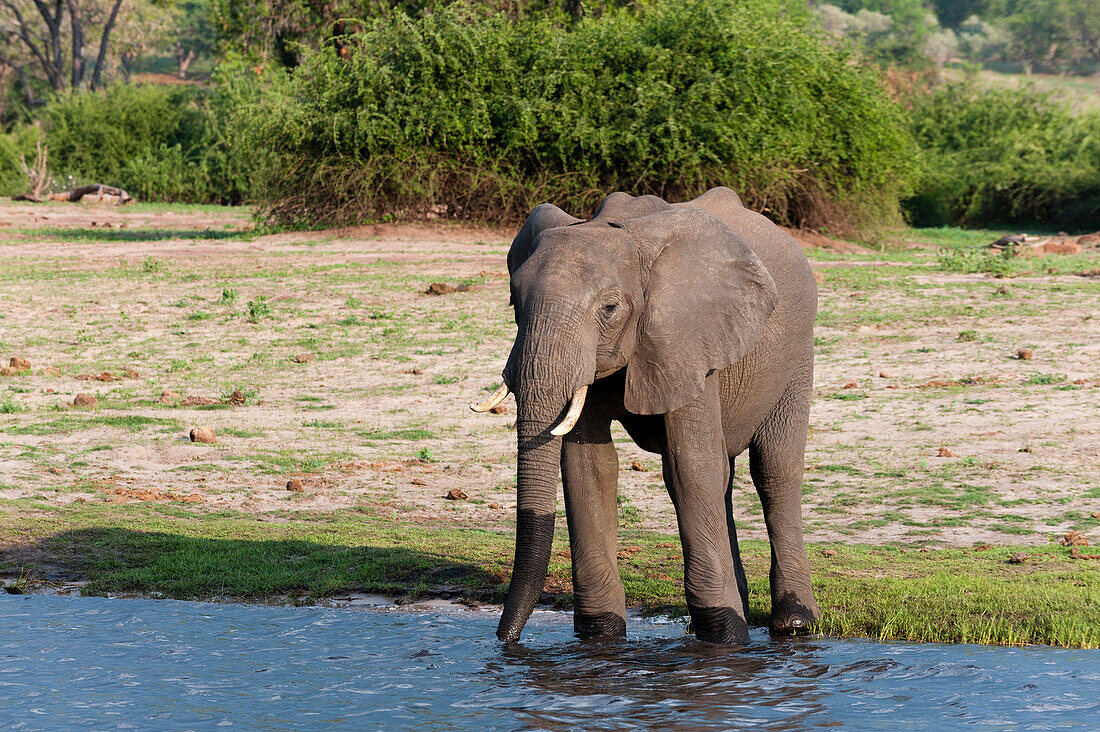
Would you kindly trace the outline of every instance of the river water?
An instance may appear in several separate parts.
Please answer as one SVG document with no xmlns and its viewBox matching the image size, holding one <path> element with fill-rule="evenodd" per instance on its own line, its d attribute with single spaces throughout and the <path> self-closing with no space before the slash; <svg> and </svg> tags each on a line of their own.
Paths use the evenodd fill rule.
<svg viewBox="0 0 1100 732">
<path fill-rule="evenodd" d="M 799 730 L 826 727 L 875 730 L 976 728 L 984 730 L 1100 729 L 1100 651 L 894 643 L 814 638 L 775 640 L 758 628 L 748 649 L 736 651 L 695 643 L 678 621 L 631 618 L 628 642 L 587 644 L 572 637 L 571 618 L 565 613 L 536 612 L 520 645 L 504 646 L 494 639 L 497 611 L 416 612 L 307 607 L 300 608 L 179 602 L 162 600 L 0 595 L 0 727 L 23 730 L 102 729 L 406 729 L 745 729 Z"/>
</svg>

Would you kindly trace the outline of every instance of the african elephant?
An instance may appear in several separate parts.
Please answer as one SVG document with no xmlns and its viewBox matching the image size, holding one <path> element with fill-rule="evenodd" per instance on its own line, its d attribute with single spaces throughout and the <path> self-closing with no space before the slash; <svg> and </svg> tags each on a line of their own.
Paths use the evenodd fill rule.
<svg viewBox="0 0 1100 732">
<path fill-rule="evenodd" d="M 797 242 L 762 216 L 745 208 L 734 191 L 718 187 L 689 202 L 670 204 L 657 197 L 614 193 L 604 200 L 591 220 L 582 221 L 547 203 L 533 209 L 508 252 L 511 294 L 518 331 L 498 391 L 471 409 L 485 412 L 514 392 L 517 402 L 518 477 L 516 550 L 511 581 L 497 633 L 502 640 L 517 640 L 542 590 L 552 549 L 559 464 L 563 481 L 572 560 L 575 630 L 582 637 L 625 637 L 625 596 L 617 565 L 617 458 L 609 427 L 616 419 L 643 449 L 662 455 L 664 480 L 676 510 L 683 549 L 686 599 L 697 638 L 714 643 L 747 643 L 747 587 L 738 549 L 731 503 L 734 457 L 749 449 L 751 476 L 760 496 L 771 546 L 772 631 L 794 633 L 818 617 L 802 533 L 800 496 L 813 370 L 813 326 L 818 295 L 811 270 Z"/>
</svg>

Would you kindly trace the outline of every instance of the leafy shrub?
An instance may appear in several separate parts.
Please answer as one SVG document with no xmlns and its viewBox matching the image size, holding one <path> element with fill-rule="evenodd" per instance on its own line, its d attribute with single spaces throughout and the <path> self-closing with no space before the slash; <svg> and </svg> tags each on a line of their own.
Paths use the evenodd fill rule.
<svg viewBox="0 0 1100 732">
<path fill-rule="evenodd" d="M 972 82 L 948 85 L 913 100 L 912 131 L 924 151 L 923 171 L 918 180 L 916 194 L 904 204 L 914 225 L 926 226 L 959 223 L 969 225 L 1038 224 L 1066 230 L 1094 230 L 1100 227 L 1100 113 L 1088 113 L 1075 117 L 1048 96 L 1028 90 L 979 91 Z"/>
<path fill-rule="evenodd" d="M 541 17 L 511 22 L 505 15 L 454 4 L 415 20 L 397 12 L 372 22 L 364 32 L 347 37 L 343 55 L 331 47 L 305 53 L 295 73 L 270 80 L 268 92 L 240 111 L 241 144 L 263 153 L 254 186 L 268 213 L 284 223 L 343 223 L 392 215 L 407 217 L 440 214 L 474 218 L 521 219 L 535 204 L 549 200 L 581 214 L 614 189 L 686 199 L 720 183 L 734 188 L 750 204 L 787 223 L 832 226 L 896 216 L 898 197 L 906 191 L 913 149 L 899 108 L 887 99 L 874 72 L 855 63 L 848 51 L 825 41 L 803 3 L 792 0 L 656 0 L 633 11 L 612 10 L 564 29 Z"/>
<path fill-rule="evenodd" d="M 985 249 L 942 249 L 939 254 L 939 264 L 941 269 L 948 272 L 969 273 L 983 273 L 1003 276 L 1010 274 L 1013 270 L 1012 258 L 1014 254 L 1010 248 L 998 253 L 991 252 Z"/>
</svg>

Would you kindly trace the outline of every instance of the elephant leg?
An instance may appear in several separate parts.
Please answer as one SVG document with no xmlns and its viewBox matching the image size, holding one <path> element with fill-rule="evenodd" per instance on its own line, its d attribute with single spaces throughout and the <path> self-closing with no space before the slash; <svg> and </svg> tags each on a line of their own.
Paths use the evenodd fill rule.
<svg viewBox="0 0 1100 732">
<path fill-rule="evenodd" d="M 726 517 L 725 498 L 729 483 L 729 460 L 726 452 L 720 409 L 718 379 L 713 375 L 707 378 L 703 394 L 685 407 L 665 415 L 667 447 L 663 457 L 664 478 L 676 509 L 685 562 L 685 593 L 695 632 L 699 640 L 734 645 L 748 643 L 748 628 L 738 587 Z"/>
<path fill-rule="evenodd" d="M 610 432 L 610 420 L 602 418 L 586 407 L 578 424 L 563 440 L 561 465 L 570 543 L 574 598 L 574 623 L 576 633 L 582 637 L 626 637 L 625 595 L 617 564 L 617 540 L 618 518 L 617 500 L 618 460 Z"/>
<path fill-rule="evenodd" d="M 737 588 L 742 601 L 742 606 L 745 619 L 748 620 L 749 614 L 748 583 L 739 548 L 734 517 L 732 500 L 733 496 L 733 484 L 735 464 L 735 458 L 729 458 L 729 478 L 725 498 L 727 528 L 729 535 L 729 541 L 731 553 L 733 559 Z"/>
<path fill-rule="evenodd" d="M 808 624 L 820 618 L 820 612 L 812 591 L 808 560 L 803 538 L 801 489 L 809 408 L 810 389 L 804 385 L 789 389 L 773 414 L 757 433 L 750 445 L 750 471 L 761 500 L 771 547 L 771 630 L 778 633 L 794 633 L 806 628 Z"/>
</svg>

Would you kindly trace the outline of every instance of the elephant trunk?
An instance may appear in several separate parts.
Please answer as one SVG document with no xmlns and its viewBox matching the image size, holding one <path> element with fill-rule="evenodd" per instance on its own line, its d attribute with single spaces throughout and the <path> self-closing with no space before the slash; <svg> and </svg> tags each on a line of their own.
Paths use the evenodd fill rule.
<svg viewBox="0 0 1100 732">
<path fill-rule="evenodd" d="M 515 554 L 510 584 L 497 634 L 502 641 L 517 641 L 542 592 L 548 568 L 555 526 L 556 501 L 561 439 L 550 434 L 550 423 L 518 422 L 517 427 L 519 444 L 517 482 L 517 522 Z"/>
<path fill-rule="evenodd" d="M 515 554 L 511 580 L 497 634 L 502 641 L 517 641 L 543 590 L 553 541 L 562 440 L 551 432 L 562 417 L 575 391 L 591 382 L 594 366 L 594 348 L 584 349 L 576 335 L 561 328 L 571 320 L 559 313 L 549 313 L 523 322 L 503 377 L 517 396 L 517 521 Z"/>
</svg>

